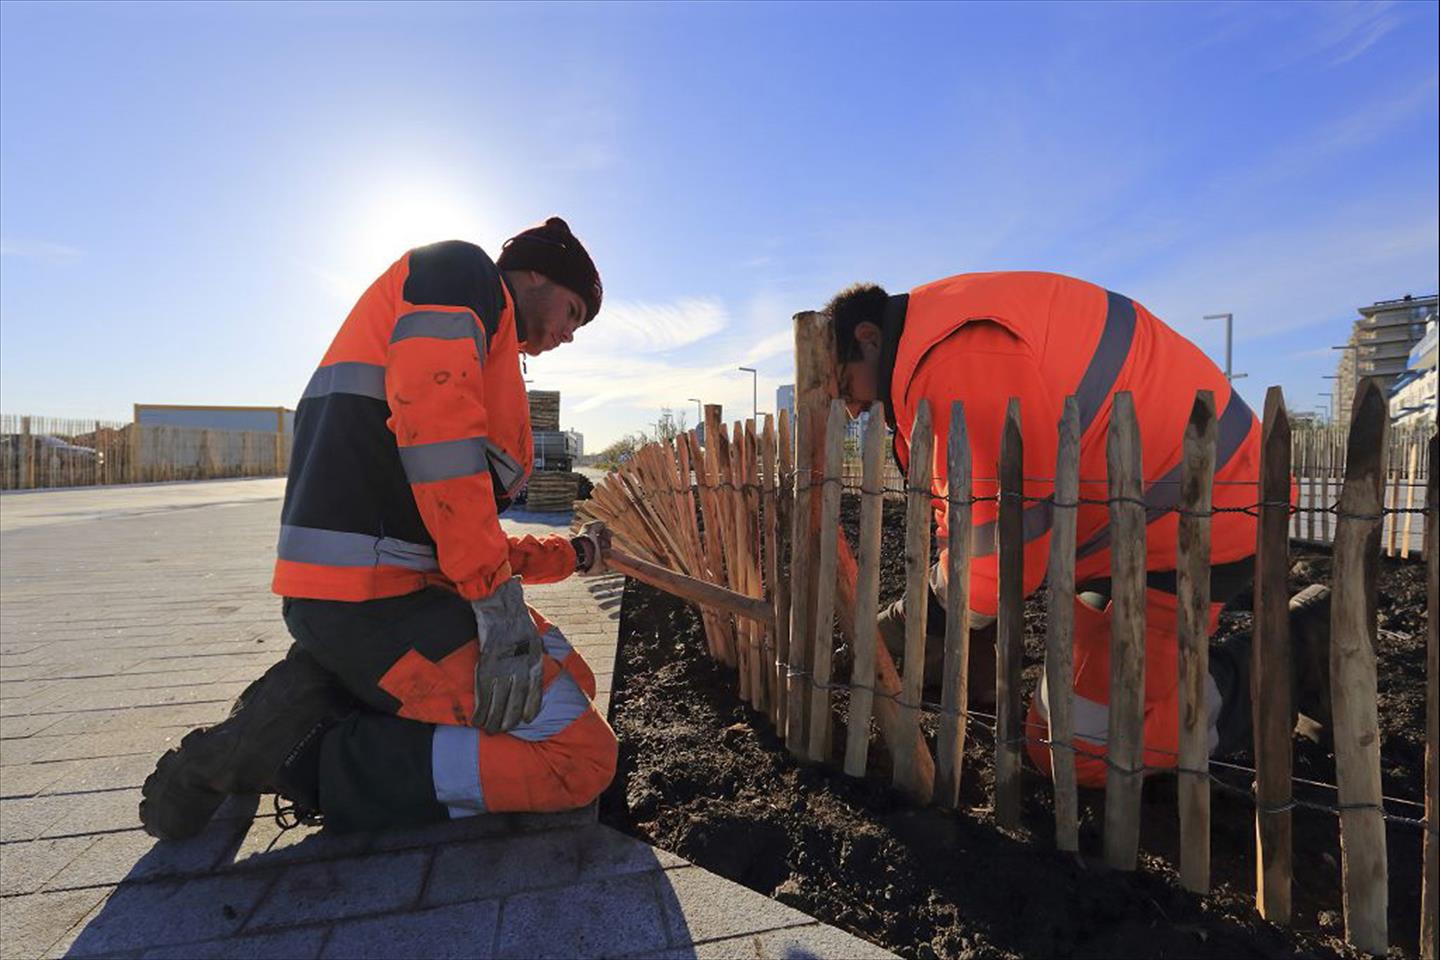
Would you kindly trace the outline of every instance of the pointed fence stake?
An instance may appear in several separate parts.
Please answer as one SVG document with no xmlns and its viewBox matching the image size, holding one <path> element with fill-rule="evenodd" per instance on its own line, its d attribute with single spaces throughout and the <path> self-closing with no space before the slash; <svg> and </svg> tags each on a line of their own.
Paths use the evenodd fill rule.
<svg viewBox="0 0 1440 960">
<path fill-rule="evenodd" d="M 1292 908 L 1292 819 L 1290 807 L 1293 795 L 1291 643 L 1288 608 L 1288 536 L 1290 497 L 1290 427 L 1280 387 L 1272 387 L 1267 391 L 1262 429 L 1252 657 L 1252 708 L 1256 773 L 1257 907 L 1264 918 L 1281 925 L 1290 923 Z"/>
<path fill-rule="evenodd" d="M 1122 390 L 1114 395 L 1107 444 L 1107 462 L 1113 593 L 1111 629 L 1104 842 L 1106 863 L 1119 870 L 1135 870 L 1138 854 L 1141 791 L 1143 784 L 1143 729 L 1146 525 L 1145 509 L 1141 502 L 1142 467 L 1138 428 L 1131 393 Z"/>
<path fill-rule="evenodd" d="M 1387 855 L 1380 767 L 1380 734 L 1378 725 L 1375 603 L 1379 563 L 1382 505 L 1384 501 L 1388 409 L 1384 393 L 1377 380 L 1366 378 L 1357 389 L 1352 415 L 1334 550 L 1330 659 L 1334 746 L 1340 815 L 1342 896 L 1347 941 L 1372 954 L 1384 954 L 1389 947 L 1387 925 L 1388 891 Z"/>
<path fill-rule="evenodd" d="M 958 805 L 968 709 L 968 672 L 970 621 L 969 597 L 972 488 L 970 451 L 962 402 L 954 401 L 951 408 L 947 444 L 947 542 L 945 606 L 946 611 L 942 707 L 937 742 L 936 773 L 936 801 L 941 807 L 953 809 Z"/>
<path fill-rule="evenodd" d="M 1021 747 L 1025 733 L 1020 685 L 1023 653 L 1023 509 L 1023 445 L 1019 399 L 1011 397 L 1008 402 L 1001 437 L 998 468 L 999 496 L 997 524 L 998 580 L 996 652 L 995 819 L 998 825 L 1009 830 L 1018 827 L 1020 819 Z"/>
<path fill-rule="evenodd" d="M 900 748 L 894 759 L 894 784 L 901 790 L 914 793 L 917 787 L 915 742 L 920 731 L 919 723 L 924 677 L 930 543 L 930 497 L 934 438 L 928 401 L 920 400 L 912 429 L 906 501 L 905 591 L 906 601 L 905 646 L 900 707 Z"/>
<path fill-rule="evenodd" d="M 882 471 L 884 463 L 886 432 L 883 405 L 877 402 L 870 409 L 863 441 L 863 466 L 854 634 L 854 649 L 844 770 L 851 777 L 864 777 L 867 764 L 876 672 L 876 617 L 878 613 L 881 532 L 883 515 Z"/>
<path fill-rule="evenodd" d="M 1079 490 L 1079 412 L 1075 396 L 1066 397 L 1060 419 L 1049 560 L 1046 652 L 1044 674 L 1048 719 L 1047 738 L 1051 741 L 1050 758 L 1054 797 L 1057 848 L 1063 851 L 1078 852 L 1078 803 L 1073 736 L 1074 673 L 1073 668 L 1076 530 Z"/>
<path fill-rule="evenodd" d="M 810 704 L 809 759 L 816 762 L 828 761 L 831 753 L 832 721 L 830 681 L 834 649 L 834 614 L 836 587 L 837 541 L 839 533 L 840 483 L 847 417 L 843 403 L 837 399 L 831 401 L 825 436 L 824 483 L 821 497 L 820 549 L 817 579 L 817 597 L 812 656 L 814 680 Z"/>
<path fill-rule="evenodd" d="M 1210 517 L 1215 465 L 1217 427 L 1213 392 L 1198 390 L 1184 436 L 1178 525 L 1177 586 L 1179 777 L 1180 872 L 1182 885 L 1194 892 L 1206 895 L 1210 887 L 1210 823 L 1209 728 L 1206 695 L 1208 671 L 1210 604 Z"/>
</svg>

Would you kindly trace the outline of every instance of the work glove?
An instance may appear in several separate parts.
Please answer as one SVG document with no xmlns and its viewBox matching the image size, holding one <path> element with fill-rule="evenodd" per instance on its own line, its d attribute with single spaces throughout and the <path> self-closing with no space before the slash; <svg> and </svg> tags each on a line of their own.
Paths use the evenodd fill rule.
<svg viewBox="0 0 1440 960">
<path fill-rule="evenodd" d="M 491 734 L 504 733 L 520 723 L 532 721 L 540 709 L 542 674 L 542 643 L 524 601 L 520 580 L 513 577 L 500 585 L 490 596 L 472 602 L 477 622 L 479 657 L 475 672 L 475 710 L 470 724 Z"/>
<path fill-rule="evenodd" d="M 591 520 L 581 526 L 576 536 L 570 539 L 576 554 L 576 573 L 583 576 L 593 576 L 607 573 L 606 554 L 611 546 L 611 534 L 603 521 Z"/>
</svg>

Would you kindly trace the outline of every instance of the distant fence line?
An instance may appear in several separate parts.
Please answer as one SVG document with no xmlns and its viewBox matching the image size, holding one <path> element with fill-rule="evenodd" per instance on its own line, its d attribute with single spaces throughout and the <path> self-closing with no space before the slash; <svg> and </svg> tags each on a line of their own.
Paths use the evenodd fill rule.
<svg viewBox="0 0 1440 960">
<path fill-rule="evenodd" d="M 168 481 L 281 476 L 287 473 L 291 449 L 291 435 L 275 431 L 247 431 L 147 425 L 109 421 L 0 414 L 0 490 L 27 489 Z"/>
</svg>

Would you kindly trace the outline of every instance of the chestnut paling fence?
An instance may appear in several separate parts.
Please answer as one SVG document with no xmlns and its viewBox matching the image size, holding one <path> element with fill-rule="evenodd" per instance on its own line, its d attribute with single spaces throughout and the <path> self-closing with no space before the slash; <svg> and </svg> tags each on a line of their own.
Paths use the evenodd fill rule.
<svg viewBox="0 0 1440 960">
<path fill-rule="evenodd" d="M 287 432 L 224 430 L 29 416 L 0 415 L 0 489 L 32 489 L 148 482 L 284 476 L 288 469 L 292 438 Z"/>
<path fill-rule="evenodd" d="M 1056 477 L 1044 479 L 1046 496 L 1026 496 L 1019 402 L 1009 402 L 998 465 L 970 464 L 964 409 L 955 404 L 944 449 L 949 510 L 945 644 L 941 702 L 924 702 L 925 605 L 908 616 L 901 672 L 877 637 L 882 499 L 904 496 L 906 592 L 923 596 L 931 554 L 932 412 L 921 403 L 914 426 L 910 476 L 898 484 L 885 482 L 885 430 L 878 405 L 868 420 L 859 479 L 845 469 L 844 408 L 836 401 L 832 347 L 818 314 L 796 317 L 797 412 L 793 428 L 786 414 L 724 426 L 719 406 L 705 408 L 705 446 L 693 432 L 644 448 L 578 507 L 577 522 L 600 518 L 612 528 L 616 569 L 697 604 L 709 655 L 735 669 L 739 696 L 774 727 L 794 755 L 863 778 L 869 767 L 872 720 L 890 754 L 894 785 L 919 803 L 957 806 L 967 729 L 994 737 L 994 813 L 1001 826 L 1020 822 L 1022 749 L 1028 741 L 1049 750 L 1057 845 L 1079 849 L 1075 750 L 1071 688 L 1076 510 L 1084 503 L 1107 508 L 1112 539 L 1113 618 L 1102 854 L 1112 867 L 1129 870 L 1137 865 L 1142 778 L 1151 770 L 1177 770 L 1181 880 L 1202 895 L 1210 890 L 1211 789 L 1238 791 L 1254 801 L 1257 907 L 1271 921 L 1290 922 L 1292 877 L 1291 813 L 1298 807 L 1329 811 L 1340 819 L 1345 936 L 1360 949 L 1383 954 L 1389 945 L 1387 822 L 1423 830 L 1421 956 L 1437 957 L 1437 650 L 1435 433 L 1391 444 L 1384 394 L 1374 381 L 1362 384 L 1343 446 L 1326 433 L 1293 432 L 1278 387 L 1266 395 L 1259 482 L 1242 506 L 1215 508 L 1216 403 L 1208 391 L 1197 394 L 1186 431 L 1173 511 L 1178 514 L 1179 747 L 1171 765 L 1147 767 L 1142 738 L 1147 508 L 1134 406 L 1128 393 L 1116 393 L 1107 438 L 1107 477 L 1079 477 L 1080 430 L 1073 397 L 1056 429 Z M 1427 742 L 1424 800 L 1382 796 L 1374 606 L 1381 551 L 1408 557 L 1409 533 L 1420 527 L 1428 566 Z M 1227 509 L 1258 517 L 1253 649 L 1255 736 L 1253 769 L 1210 759 L 1203 697 L 1208 666 L 1209 518 Z M 1291 538 L 1334 543 L 1331 674 L 1336 783 L 1329 786 L 1293 776 L 1287 577 Z M 1050 729 L 1025 729 L 1021 682 L 1023 509 L 1040 501 L 1051 511 L 1046 659 Z M 987 713 L 968 706 L 970 510 L 982 500 L 997 504 L 996 711 Z M 838 525 L 842 489 L 860 496 L 859 549 L 853 554 Z M 852 655 L 849 678 L 835 676 L 836 626 Z M 849 694 L 844 738 L 832 732 L 836 693 Z M 1296 785 L 1333 790 L 1333 803 L 1297 797 Z M 934 753 L 919 725 L 922 712 L 938 716 Z M 1404 480 L 1420 477 L 1425 487 L 1411 496 Z M 976 484 L 998 492 L 975 497 Z"/>
</svg>

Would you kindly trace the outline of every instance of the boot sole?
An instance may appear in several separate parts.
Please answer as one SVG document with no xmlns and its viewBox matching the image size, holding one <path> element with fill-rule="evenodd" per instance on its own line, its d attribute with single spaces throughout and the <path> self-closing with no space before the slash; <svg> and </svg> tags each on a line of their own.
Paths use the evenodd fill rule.
<svg viewBox="0 0 1440 960">
<path fill-rule="evenodd" d="M 148 835 L 163 840 L 187 839 L 201 833 L 227 796 L 202 787 L 182 784 L 185 762 L 181 756 L 188 741 L 206 731 L 198 730 L 186 735 L 179 746 L 168 751 L 162 756 L 142 787 L 142 798 L 139 808 L 139 817 Z"/>
</svg>

